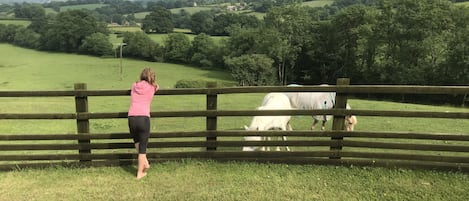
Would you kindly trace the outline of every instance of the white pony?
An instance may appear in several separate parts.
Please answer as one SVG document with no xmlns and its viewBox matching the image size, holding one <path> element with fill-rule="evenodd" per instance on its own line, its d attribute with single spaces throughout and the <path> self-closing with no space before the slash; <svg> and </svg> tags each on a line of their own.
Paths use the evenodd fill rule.
<svg viewBox="0 0 469 201">
<path fill-rule="evenodd" d="M 291 116 L 254 116 L 249 127 L 248 126 L 244 126 L 246 130 L 250 131 L 257 130 L 261 131 L 268 130 L 276 129 L 285 130 L 292 130 L 291 126 L 289 123 Z M 289 98 L 285 94 L 281 93 L 268 93 L 264 98 L 261 106 L 256 109 L 261 110 L 285 110 L 292 109 L 290 103 Z M 250 141 L 255 141 L 270 140 L 270 137 L 250 136 L 245 136 L 243 140 Z M 243 147 L 243 151 L 254 151 L 258 149 L 258 147 Z M 286 135 L 281 138 L 286 142 Z M 265 147 L 261 147 L 261 151 L 265 151 Z M 287 145 L 286 150 L 291 151 Z M 281 148 L 277 146 L 277 152 Z M 269 150 L 269 148 L 266 149 Z"/>
<path fill-rule="evenodd" d="M 335 104 L 335 100 L 336 94 L 335 92 L 286 92 L 286 94 L 290 100 L 292 108 L 308 110 L 325 109 L 330 109 L 334 108 Z M 325 125 L 328 120 L 333 116 L 330 115 L 313 115 L 313 122 L 311 128 L 313 131 L 317 123 L 321 120 L 322 122 L 321 130 L 325 130 Z M 357 117 L 348 115 L 345 118 L 346 131 L 353 131 L 353 127 L 357 122 Z M 345 109 L 351 109 L 351 107 L 347 104 Z M 290 86 L 300 86 L 302 85 L 291 84 Z M 326 83 L 319 86 L 328 86 Z"/>
</svg>

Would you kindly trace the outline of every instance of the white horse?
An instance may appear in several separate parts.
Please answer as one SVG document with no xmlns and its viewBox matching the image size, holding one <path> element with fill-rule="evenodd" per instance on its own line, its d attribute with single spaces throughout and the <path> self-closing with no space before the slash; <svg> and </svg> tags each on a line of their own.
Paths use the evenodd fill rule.
<svg viewBox="0 0 469 201">
<path fill-rule="evenodd" d="M 335 104 L 335 100 L 336 94 L 335 92 L 286 92 L 286 94 L 290 100 L 292 108 L 308 110 L 325 109 L 330 109 L 334 108 Z M 325 125 L 328 120 L 333 116 L 330 115 L 313 115 L 313 122 L 311 128 L 313 131 L 317 123 L 321 120 L 322 122 L 321 130 L 325 130 Z M 345 120 L 346 130 L 352 131 L 354 126 L 358 119 L 354 116 L 346 115 Z M 347 104 L 345 109 L 351 109 L 351 107 Z M 287 86 L 302 86 L 300 85 L 290 84 L 292 85 Z M 323 84 L 322 86 L 327 86 L 329 85 Z M 351 121 L 350 118 L 354 118 Z"/>
<path fill-rule="evenodd" d="M 261 131 L 268 130 L 276 129 L 285 130 L 292 130 L 291 126 L 289 123 L 291 116 L 254 116 L 249 127 L 248 126 L 244 126 L 246 130 L 250 131 L 257 130 Z M 268 93 L 264 98 L 261 106 L 256 109 L 261 110 L 285 110 L 292 109 L 290 103 L 289 98 L 285 94 L 281 93 Z M 250 141 L 255 141 L 270 140 L 270 137 L 250 136 L 245 136 L 243 140 Z M 258 147 L 243 147 L 243 151 L 254 151 L 258 149 Z M 265 147 L 261 147 L 261 151 L 266 151 Z M 286 135 L 281 138 L 286 142 Z M 288 145 L 285 150 L 290 151 Z M 277 146 L 277 152 L 281 148 Z M 266 149 L 269 150 L 269 148 Z"/>
</svg>

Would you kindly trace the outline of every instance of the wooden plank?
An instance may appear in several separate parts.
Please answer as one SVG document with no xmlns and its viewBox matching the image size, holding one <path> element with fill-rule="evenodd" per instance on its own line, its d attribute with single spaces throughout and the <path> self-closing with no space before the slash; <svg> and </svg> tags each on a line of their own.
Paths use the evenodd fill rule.
<svg viewBox="0 0 469 201">
<path fill-rule="evenodd" d="M 104 133 L 102 134 L 43 134 L 39 135 L 35 134 L 18 134 L 14 135 L 0 134 L 0 141 L 9 141 L 32 140 L 68 140 L 91 139 L 129 139 L 132 137 L 127 133 Z M 153 135 L 156 136 L 156 134 Z"/>
<path fill-rule="evenodd" d="M 461 94 L 459 95 L 469 94 L 469 86 L 432 86 L 410 85 L 370 85 L 328 86 L 306 85 L 299 87 L 275 86 L 262 86 L 240 87 L 222 87 L 214 89 L 211 89 L 211 93 L 222 94 L 245 93 L 258 93 L 281 92 L 336 92 L 348 94 Z M 130 94 L 130 90 L 88 90 L 77 93 L 74 91 L 0 91 L 0 97 L 39 97 L 62 96 L 73 96 L 77 94 L 81 96 L 126 96 Z M 208 89 L 204 88 L 195 88 L 191 89 L 161 89 L 155 94 L 162 95 L 203 95 L 208 93 Z"/>
<path fill-rule="evenodd" d="M 354 94 L 364 94 L 362 93 L 371 94 L 464 94 L 469 93 L 469 86 L 432 86 L 410 85 L 354 85 L 352 86 L 343 86 L 337 87 L 337 92 L 343 93 Z"/>
<path fill-rule="evenodd" d="M 339 135 L 344 137 L 353 138 L 357 137 L 362 138 L 379 138 L 390 139 L 394 138 L 399 139 L 409 139 L 430 140 L 434 140 L 457 141 L 469 141 L 469 133 L 429 133 L 407 132 L 375 132 L 357 131 L 351 132 L 339 131 L 335 133 L 330 132 L 330 135 Z M 325 131 L 328 133 L 330 131 Z"/>
<path fill-rule="evenodd" d="M 116 159 L 136 159 L 137 155 L 136 154 L 124 153 L 111 153 L 107 154 L 46 154 L 24 155 L 2 155 L 2 157 L 0 157 L 0 161 L 26 161 L 49 160 L 88 160 L 86 161 L 95 160 L 100 160 L 107 159 L 105 160 Z"/>
<path fill-rule="evenodd" d="M 468 163 L 469 165 L 469 155 L 467 156 L 458 156 L 445 155 L 414 154 L 408 154 L 386 153 L 378 153 L 360 152 L 356 152 L 344 151 L 339 154 L 343 157 L 363 158 L 382 159 L 404 160 L 427 161 L 441 162 L 458 163 Z"/>
<path fill-rule="evenodd" d="M 457 145 L 444 145 L 426 144 L 404 143 L 398 143 L 376 142 L 367 142 L 359 141 L 345 140 L 342 142 L 343 146 L 352 147 L 374 148 L 383 149 L 395 149 L 410 150 L 433 151 L 440 151 L 461 152 L 469 152 L 469 146 Z"/>
<path fill-rule="evenodd" d="M 169 111 L 151 112 L 151 116 L 160 118 L 165 117 L 204 117 L 227 116 L 231 117 L 240 116 L 271 116 L 294 115 L 300 116 L 323 115 L 330 115 L 341 116 L 346 115 L 369 116 L 375 116 L 379 117 L 383 116 L 392 117 L 407 117 L 430 118 L 469 119 L 469 112 L 444 112 L 422 111 L 381 111 L 377 110 L 373 111 L 369 110 L 358 110 L 328 109 L 322 109 L 318 110 L 214 110 L 204 111 L 206 110 L 198 111 Z M 52 113 L 30 114 L 0 113 L 0 119 L 77 119 L 81 120 L 94 119 L 102 119 L 127 118 L 127 112 L 111 112 L 107 113 L 91 112 L 81 112 L 77 114 L 73 113 Z"/>
<path fill-rule="evenodd" d="M 0 91 L 0 97 L 55 97 L 70 96 L 74 96 L 76 92 L 68 90 L 66 91 Z"/>
<path fill-rule="evenodd" d="M 7 144 L 1 144 L 0 147 L 0 151 L 10 151 L 29 150 L 78 150 L 79 146 L 78 144 L 18 144 L 11 144 L 5 145 Z"/>
<path fill-rule="evenodd" d="M 244 130 L 226 130 L 224 131 L 200 131 L 154 132 L 150 134 L 150 138 L 180 138 L 216 136 L 219 137 L 232 137 L 255 136 L 266 136 L 309 137 L 315 138 L 318 137 L 331 137 L 335 136 L 339 137 L 356 138 L 360 138 L 407 139 L 432 140 L 457 141 L 469 141 L 469 133 L 461 133 L 457 134 L 445 133 L 429 133 L 407 132 L 376 132 L 356 131 L 352 132 L 340 131 L 323 131 L 305 130 L 283 131 L 278 130 L 258 131 L 253 131 L 247 132 Z M 43 134 L 39 135 L 35 134 L 17 134 L 13 135 L 5 134 L 0 134 L 0 141 L 40 140 L 67 140 L 90 139 L 102 140 L 109 139 L 131 139 L 130 135 L 127 133 L 95 133 L 91 134 L 87 133 L 88 134 Z"/>
<path fill-rule="evenodd" d="M 23 114 L 15 113 L 17 114 L 11 113 L 0 113 L 0 119 L 17 119 L 21 120 L 28 119 L 76 119 L 77 117 L 78 116 L 74 113 L 47 113 L 33 114 L 29 114 L 21 113 Z"/>
</svg>

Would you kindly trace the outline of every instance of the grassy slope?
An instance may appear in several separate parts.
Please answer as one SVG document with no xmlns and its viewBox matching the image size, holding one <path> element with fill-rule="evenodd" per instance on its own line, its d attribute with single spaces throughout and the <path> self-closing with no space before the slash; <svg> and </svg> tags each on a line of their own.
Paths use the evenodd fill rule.
<svg viewBox="0 0 469 201">
<path fill-rule="evenodd" d="M 37 200 L 119 200 L 134 198 L 141 200 L 157 199 L 166 200 L 361 200 L 461 200 L 468 197 L 467 174 L 425 171 L 393 170 L 377 168 L 360 168 L 278 165 L 262 165 L 246 163 L 223 164 L 207 162 L 190 162 L 154 164 L 149 176 L 142 181 L 133 180 L 134 167 L 88 168 L 84 169 L 64 168 L 52 168 L 41 170 L 24 170 L 8 172 L 0 172 L 0 200 L 27 200 L 33 197 Z M 190 79 L 225 80 L 229 77 L 223 73 L 206 71 L 179 65 L 146 62 L 124 59 L 124 80 L 120 81 L 118 73 L 119 60 L 58 53 L 45 53 L 14 47 L 10 45 L 0 44 L 0 90 L 64 90 L 72 88 L 75 82 L 86 82 L 89 89 L 128 89 L 143 67 L 150 66 L 156 70 L 162 88 L 172 88 L 178 79 Z M 356 130 L 389 130 L 451 132 L 467 132 L 469 128 L 468 120 L 443 120 L 413 119 L 409 121 L 398 118 L 387 118 L 359 117 L 359 124 Z M 1 98 L 0 112 L 12 113 L 21 112 L 74 112 L 73 100 L 69 98 Z M 59 124 L 55 121 L 14 121 L 0 120 L 0 133 L 74 133 L 76 128 L 75 121 L 65 121 Z M 351 99 L 351 106 L 357 109 L 408 110 L 469 111 L 458 108 L 393 103 L 377 101 Z M 175 110 L 202 110 L 205 106 L 203 97 L 180 98 L 157 96 L 152 107 L 153 111 Z M 188 118 L 182 119 L 159 118 L 152 119 L 153 131 L 174 130 L 202 130 L 206 126 L 202 118 Z M 218 109 L 253 109 L 261 102 L 263 94 L 250 94 L 246 95 L 220 95 Z M 90 98 L 90 111 L 126 111 L 128 104 L 128 96 L 119 98 Z M 126 120 L 101 120 L 91 122 L 91 132 L 127 132 Z M 220 118 L 219 129 L 239 129 L 251 120 L 247 116 L 237 118 Z M 294 117 L 293 125 L 296 130 L 309 129 L 310 117 Z"/>
</svg>

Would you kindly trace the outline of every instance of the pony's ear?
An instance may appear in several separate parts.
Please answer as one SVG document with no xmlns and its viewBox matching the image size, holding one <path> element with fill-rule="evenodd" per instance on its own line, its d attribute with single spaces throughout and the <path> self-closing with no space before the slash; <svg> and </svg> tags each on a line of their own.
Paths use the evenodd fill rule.
<svg viewBox="0 0 469 201">
<path fill-rule="evenodd" d="M 244 127 L 245 130 L 249 130 L 249 126 L 248 128 L 245 124 Z"/>
</svg>

